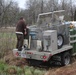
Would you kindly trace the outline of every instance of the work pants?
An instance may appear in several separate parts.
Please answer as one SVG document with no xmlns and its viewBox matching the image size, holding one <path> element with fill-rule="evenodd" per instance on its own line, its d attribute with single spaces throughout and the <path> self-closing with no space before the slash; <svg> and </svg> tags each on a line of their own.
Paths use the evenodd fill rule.
<svg viewBox="0 0 76 75">
<path fill-rule="evenodd" d="M 16 47 L 18 50 L 19 51 L 23 50 L 22 49 L 23 44 L 24 40 L 24 35 L 22 34 L 16 34 L 17 38 L 17 43 Z"/>
</svg>

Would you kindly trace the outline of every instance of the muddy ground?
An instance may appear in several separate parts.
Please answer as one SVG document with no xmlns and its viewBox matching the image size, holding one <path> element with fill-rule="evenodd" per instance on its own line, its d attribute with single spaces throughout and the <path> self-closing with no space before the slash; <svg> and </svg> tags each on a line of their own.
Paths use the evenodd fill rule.
<svg viewBox="0 0 76 75">
<path fill-rule="evenodd" d="M 61 66 L 53 66 L 51 67 L 50 65 L 50 68 L 46 70 L 48 71 L 44 74 L 47 75 L 76 75 L 76 58 L 74 56 L 72 59 L 73 62 L 67 66 L 59 67 Z M 9 51 L 5 57 L 4 55 L 4 59 L 7 64 L 12 65 L 21 66 L 28 65 L 27 61 L 24 59 L 14 57 L 13 53 L 11 52 L 13 51 Z M 46 68 L 46 67 L 45 66 L 45 68 Z"/>
</svg>

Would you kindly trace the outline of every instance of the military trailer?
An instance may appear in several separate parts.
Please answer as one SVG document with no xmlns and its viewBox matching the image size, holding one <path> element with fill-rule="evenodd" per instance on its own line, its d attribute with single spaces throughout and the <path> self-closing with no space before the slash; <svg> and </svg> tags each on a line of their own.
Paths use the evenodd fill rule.
<svg viewBox="0 0 76 75">
<path fill-rule="evenodd" d="M 16 57 L 19 57 L 26 58 L 27 61 L 31 63 L 35 64 L 39 63 L 40 64 L 43 62 L 47 62 L 51 64 L 53 62 L 60 62 L 61 65 L 68 65 L 71 61 L 71 56 L 75 55 L 76 53 L 76 30 L 73 24 L 72 26 L 71 24 L 66 22 L 64 19 L 65 19 L 64 17 L 65 11 L 63 10 L 58 10 L 60 11 L 55 11 L 46 13 L 42 13 L 38 15 L 37 24 L 37 25 L 27 27 L 29 28 L 29 37 L 27 42 L 27 39 L 25 39 L 24 44 L 23 48 L 22 46 L 22 51 L 18 51 L 18 49 L 13 49 L 13 52 Z"/>
</svg>

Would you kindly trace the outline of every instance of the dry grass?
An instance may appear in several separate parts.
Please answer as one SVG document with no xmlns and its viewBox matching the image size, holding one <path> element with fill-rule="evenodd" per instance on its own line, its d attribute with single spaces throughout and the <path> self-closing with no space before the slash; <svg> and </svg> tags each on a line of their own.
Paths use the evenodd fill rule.
<svg viewBox="0 0 76 75">
<path fill-rule="evenodd" d="M 15 48 L 16 44 L 16 37 L 15 32 L 15 28 L 5 28 L 7 29 L 3 28 L 1 29 L 0 30 L 0 57 L 3 57 L 8 51 L 9 50 L 13 50 L 11 49 Z"/>
</svg>

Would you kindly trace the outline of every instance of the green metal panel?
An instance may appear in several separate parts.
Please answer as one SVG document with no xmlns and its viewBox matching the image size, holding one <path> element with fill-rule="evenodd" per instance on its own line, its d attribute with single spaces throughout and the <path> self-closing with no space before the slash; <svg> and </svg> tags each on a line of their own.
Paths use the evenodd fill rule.
<svg viewBox="0 0 76 75">
<path fill-rule="evenodd" d="M 74 34 L 76 35 L 76 30 L 74 30 Z M 75 39 L 76 41 L 76 37 L 75 35 Z"/>
<path fill-rule="evenodd" d="M 76 39 L 76 35 L 75 37 L 76 33 L 76 30 L 73 28 L 74 29 L 70 29 L 70 35 L 74 37 L 70 37 L 70 41 L 75 41 Z M 76 42 L 70 44 L 73 46 L 73 51 L 71 52 L 76 53 Z"/>
<path fill-rule="evenodd" d="M 76 52 L 76 42 L 74 45 L 74 52 Z"/>
<path fill-rule="evenodd" d="M 70 35 L 74 35 L 75 34 L 74 29 L 70 29 Z"/>
<path fill-rule="evenodd" d="M 73 37 L 69 39 L 71 40 L 72 41 L 76 38 Z"/>
<path fill-rule="evenodd" d="M 76 52 L 76 41 L 74 44 L 74 52 Z M 76 35 L 76 30 L 74 30 L 74 34 Z M 74 40 L 76 40 L 76 36 L 75 35 Z"/>
</svg>

